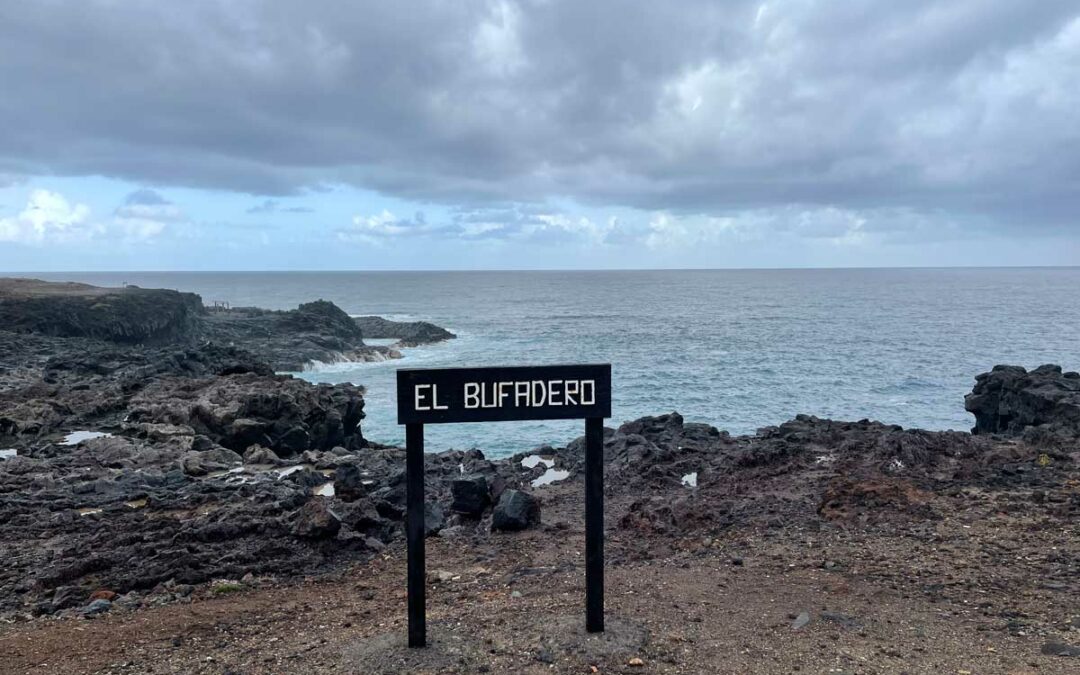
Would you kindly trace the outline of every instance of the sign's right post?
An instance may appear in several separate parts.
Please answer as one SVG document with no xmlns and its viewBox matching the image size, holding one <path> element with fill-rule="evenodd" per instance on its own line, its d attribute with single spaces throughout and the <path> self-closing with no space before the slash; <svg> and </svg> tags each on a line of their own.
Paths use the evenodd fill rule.
<svg viewBox="0 0 1080 675">
<path fill-rule="evenodd" d="M 604 589 L 603 474 L 603 418 L 588 417 L 586 421 L 585 476 L 586 563 L 586 630 L 592 633 L 604 631 Z"/>
</svg>

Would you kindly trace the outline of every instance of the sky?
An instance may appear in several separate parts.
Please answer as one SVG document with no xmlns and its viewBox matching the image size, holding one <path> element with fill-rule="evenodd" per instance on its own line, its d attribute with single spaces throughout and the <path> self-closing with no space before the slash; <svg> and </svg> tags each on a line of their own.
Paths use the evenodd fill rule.
<svg viewBox="0 0 1080 675">
<path fill-rule="evenodd" d="M 1080 265 L 1080 2 L 1053 0 L 865 0 L 703 1 L 569 0 L 278 2 L 268 0 L 38 0 L 0 5 L 0 271 L 122 270 L 529 269 Z"/>
</svg>

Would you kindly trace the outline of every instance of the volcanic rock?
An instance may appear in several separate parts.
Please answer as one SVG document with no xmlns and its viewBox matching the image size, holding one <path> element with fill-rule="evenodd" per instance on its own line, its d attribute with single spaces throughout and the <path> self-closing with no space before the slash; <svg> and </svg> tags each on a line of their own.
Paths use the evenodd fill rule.
<svg viewBox="0 0 1080 675">
<path fill-rule="evenodd" d="M 366 496 L 367 490 L 363 484 L 361 472 L 357 466 L 350 464 L 342 464 L 336 468 L 334 474 L 335 494 L 338 499 L 347 502 L 351 502 Z"/>
<path fill-rule="evenodd" d="M 326 500 L 320 497 L 314 497 L 305 504 L 297 513 L 293 526 L 293 533 L 300 537 L 314 539 L 331 539 L 337 535 L 341 527 L 341 519 L 330 509 Z"/>
<path fill-rule="evenodd" d="M 480 475 L 472 475 L 454 480 L 451 484 L 452 503 L 450 507 L 452 511 L 473 517 L 479 517 L 489 504 L 490 500 L 487 481 L 485 477 Z"/>
<path fill-rule="evenodd" d="M 81 615 L 88 618 L 93 617 L 107 612 L 111 609 L 112 604 L 109 600 L 103 599 L 96 599 L 80 611 Z"/>
<path fill-rule="evenodd" d="M 266 465 L 278 465 L 281 461 L 277 454 L 272 450 L 256 444 L 249 447 L 244 451 L 243 460 L 245 464 Z"/>
<path fill-rule="evenodd" d="M 493 529 L 507 531 L 518 531 L 540 524 L 540 508 L 539 501 L 533 496 L 517 489 L 507 489 L 502 494 L 494 509 L 492 525 Z"/>
<path fill-rule="evenodd" d="M 49 336 L 94 338 L 121 343 L 138 344 L 151 342 L 174 341 L 192 336 L 198 328 L 198 314 L 203 310 L 199 295 L 162 289 L 143 289 L 133 286 L 121 288 L 103 288 L 77 283 L 52 283 L 29 279 L 0 279 L 0 324 L 5 330 L 17 333 L 35 333 Z"/>
<path fill-rule="evenodd" d="M 1062 372 L 1062 366 L 1047 364 L 1028 372 L 1021 366 L 996 365 L 990 372 L 978 375 L 972 393 L 965 396 L 965 409 L 975 415 L 976 421 L 972 434 L 989 434 L 998 433 L 1017 437 L 1032 428 L 1043 436 L 1056 436 L 1068 439 L 1080 437 L 1080 372 Z"/>
<path fill-rule="evenodd" d="M 442 507 L 437 502 L 425 502 L 424 508 L 425 526 L 425 532 L 426 536 L 431 536 L 437 534 L 445 527 L 446 521 Z"/>
<path fill-rule="evenodd" d="M 398 322 L 389 320 L 376 316 L 364 316 L 354 318 L 355 325 L 361 330 L 365 338 L 374 339 L 398 339 L 399 345 L 408 347 L 434 343 L 455 338 L 456 335 L 438 326 L 425 321 L 411 322 Z"/>
</svg>

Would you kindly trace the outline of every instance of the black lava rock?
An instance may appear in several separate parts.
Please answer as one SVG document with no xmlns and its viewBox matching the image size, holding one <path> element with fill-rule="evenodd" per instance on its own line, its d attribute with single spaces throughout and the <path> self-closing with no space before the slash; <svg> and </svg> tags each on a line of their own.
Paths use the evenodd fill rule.
<svg viewBox="0 0 1080 675">
<path fill-rule="evenodd" d="M 451 485 L 452 502 L 451 511 L 474 517 L 479 517 L 490 503 L 487 481 L 484 476 L 474 475 L 454 480 Z"/>
<path fill-rule="evenodd" d="M 425 512 L 425 532 L 428 537 L 438 533 L 445 527 L 446 519 L 442 508 L 438 503 L 432 502 L 426 502 L 424 510 Z"/>
<path fill-rule="evenodd" d="M 504 491 L 494 509 L 492 527 L 497 530 L 510 531 L 518 531 L 540 524 L 540 508 L 539 501 L 530 494 L 514 489 L 509 489 Z"/>
<path fill-rule="evenodd" d="M 344 464 L 337 467 L 334 474 L 335 494 L 340 500 L 347 502 L 351 502 L 361 498 L 367 495 L 367 491 L 362 481 L 360 470 L 354 465 Z"/>
<path fill-rule="evenodd" d="M 341 521 L 337 514 L 330 509 L 325 499 L 316 497 L 308 501 L 298 512 L 293 525 L 293 533 L 300 537 L 314 539 L 331 539 L 337 535 L 341 527 Z"/>
</svg>

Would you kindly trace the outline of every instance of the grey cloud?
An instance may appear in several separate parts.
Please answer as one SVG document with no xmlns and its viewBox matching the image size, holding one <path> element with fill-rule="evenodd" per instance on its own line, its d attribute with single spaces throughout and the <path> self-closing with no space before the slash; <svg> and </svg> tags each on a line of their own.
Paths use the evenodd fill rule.
<svg viewBox="0 0 1080 675">
<path fill-rule="evenodd" d="M 252 214 L 285 213 L 299 214 L 315 212 L 313 208 L 300 206 L 284 206 L 277 200 L 271 199 L 267 199 L 247 209 L 245 213 Z"/>
<path fill-rule="evenodd" d="M 409 199 L 461 206 L 471 213 L 442 226 L 460 234 L 485 210 L 564 197 L 588 203 L 721 216 L 743 209 L 835 207 L 844 211 L 946 213 L 974 227 L 1056 230 L 1076 225 L 1080 171 L 1080 10 L 1075 1 L 733 2 L 422 2 L 405 10 L 393 3 L 309 1 L 301 5 L 267 2 L 114 3 L 97 0 L 0 4 L 0 83 L 0 174 L 105 174 L 147 183 L 237 190 L 274 198 L 341 182 Z M 486 236 L 508 235 L 542 226 L 507 214 Z M 827 236 L 844 224 L 807 225 L 807 236 Z M 401 232 L 431 232 L 434 226 L 412 223 Z"/>
<path fill-rule="evenodd" d="M 125 198 L 125 205 L 132 206 L 136 205 L 155 206 L 167 205 L 172 204 L 157 192 L 151 189 L 143 189 L 135 190 Z"/>
</svg>

